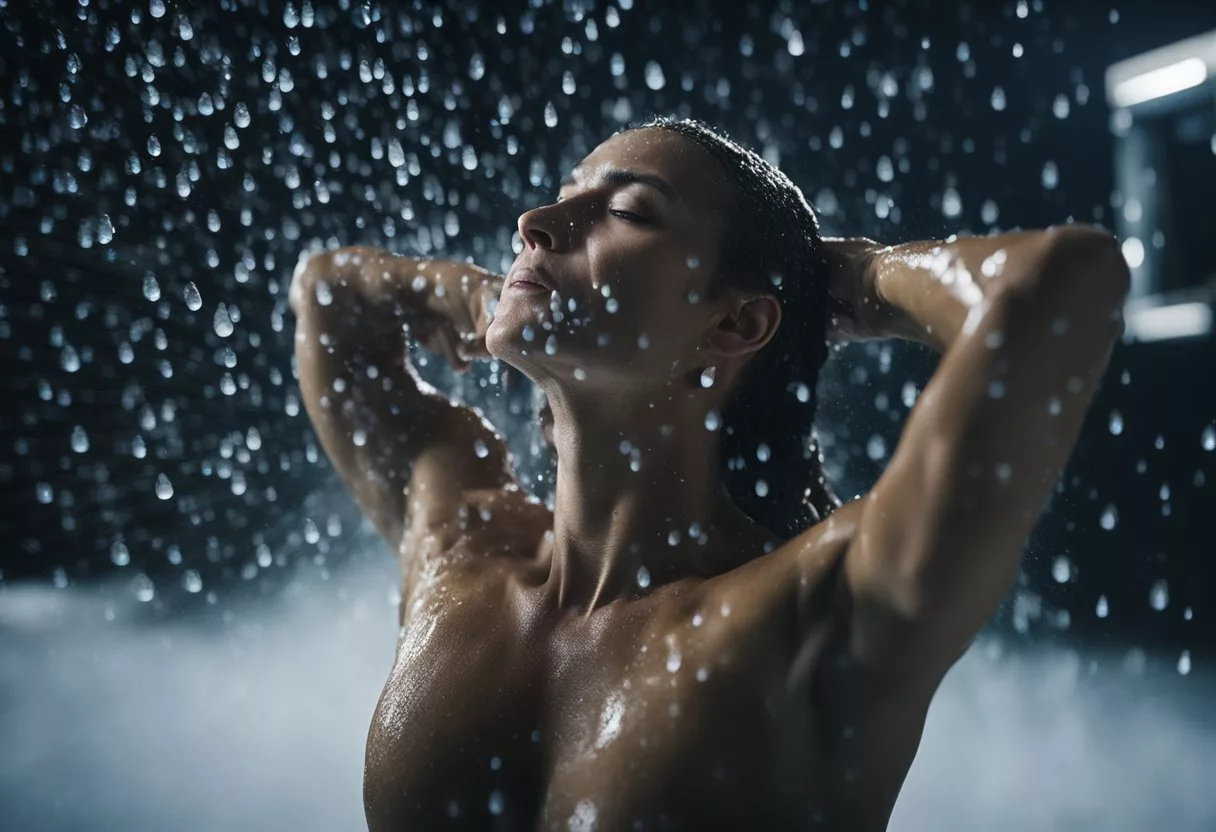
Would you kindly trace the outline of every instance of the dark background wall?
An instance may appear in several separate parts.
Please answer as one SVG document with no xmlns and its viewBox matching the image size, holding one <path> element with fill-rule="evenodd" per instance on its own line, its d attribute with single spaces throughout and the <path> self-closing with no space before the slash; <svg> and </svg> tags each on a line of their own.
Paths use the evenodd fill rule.
<svg viewBox="0 0 1216 832">
<path fill-rule="evenodd" d="M 534 3 L 509 10 L 496 4 L 154 3 L 12 3 L 0 11 L 0 480 L 0 603 L 13 630 L 62 591 L 101 600 L 100 618 L 68 619 L 85 628 L 118 618 L 160 627 L 192 622 L 223 628 L 260 603 L 271 605 L 354 567 L 376 570 L 392 560 L 339 487 L 307 424 L 293 376 L 286 288 L 299 252 L 310 247 L 363 241 L 418 255 L 473 258 L 490 268 L 507 268 L 517 214 L 554 196 L 560 175 L 614 130 L 657 111 L 696 116 L 719 124 L 781 165 L 818 208 L 825 232 L 897 241 L 1077 221 L 1111 225 L 1118 205 L 1102 73 L 1111 62 L 1216 26 L 1216 5 L 1184 2 L 1058 3 Z M 1146 657 L 1163 656 L 1160 674 L 1205 666 L 1216 656 L 1213 449 L 1203 438 L 1216 419 L 1216 355 L 1210 340 L 1120 346 L 1054 500 L 1029 543 L 1020 584 L 991 626 L 1006 644 L 1095 650 L 1143 675 Z M 845 497 L 866 490 L 888 460 L 911 402 L 931 374 L 936 357 L 910 344 L 851 346 L 833 358 L 822 380 L 820 419 L 833 475 Z M 481 405 L 507 433 L 540 494 L 550 487 L 528 423 L 528 391 L 503 392 L 493 365 L 459 381 L 432 362 L 423 371 L 448 392 Z M 1211 217 L 1209 204 L 1184 208 Z"/>
</svg>

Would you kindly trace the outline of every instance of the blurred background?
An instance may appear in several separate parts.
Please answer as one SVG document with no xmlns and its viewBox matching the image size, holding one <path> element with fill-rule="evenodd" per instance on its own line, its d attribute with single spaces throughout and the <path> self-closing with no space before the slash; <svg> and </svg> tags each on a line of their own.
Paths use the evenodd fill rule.
<svg viewBox="0 0 1216 832">
<path fill-rule="evenodd" d="M 555 197 L 560 176 L 613 131 L 655 113 L 696 116 L 719 125 L 784 168 L 818 209 L 824 232 L 897 242 L 1079 221 L 1117 233 L 1135 280 L 1127 327 L 1072 459 L 1028 545 L 1017 587 L 941 689 L 890 827 L 895 830 L 1216 829 L 1216 481 L 1216 357 L 1211 330 L 1216 177 L 1216 4 L 1167 1 L 642 2 L 638 0 L 501 3 L 238 2 L 0 2 L 0 828 L 18 830 L 330 830 L 363 828 L 361 785 L 365 731 L 393 659 L 398 591 L 395 559 L 345 493 L 311 432 L 294 377 L 287 285 L 300 251 L 355 242 L 507 270 L 517 215 Z M 818 425 L 832 479 L 845 499 L 868 489 L 885 465 L 937 357 L 919 346 L 882 341 L 836 352 L 822 375 Z M 551 493 L 551 466 L 537 440 L 526 384 L 506 389 L 493 361 L 460 379 L 419 351 L 420 372 L 449 394 L 480 406 L 506 434 L 535 493 Z"/>
</svg>

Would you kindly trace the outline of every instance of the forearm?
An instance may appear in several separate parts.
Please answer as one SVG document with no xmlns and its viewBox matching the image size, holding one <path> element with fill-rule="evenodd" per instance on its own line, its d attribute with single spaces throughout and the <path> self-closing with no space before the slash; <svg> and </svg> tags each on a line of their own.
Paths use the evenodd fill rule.
<svg viewBox="0 0 1216 832">
<path fill-rule="evenodd" d="M 421 260 L 370 247 L 350 246 L 314 254 L 302 259 L 295 272 L 289 297 L 292 309 L 298 316 L 302 302 L 315 300 L 322 306 L 331 307 L 336 314 L 355 315 L 354 322 L 361 328 L 388 324 L 399 325 L 417 307 L 425 307 L 429 295 L 437 291 L 441 294 L 450 286 L 458 286 L 467 295 L 486 289 L 495 291 L 499 277 L 477 266 L 450 260 Z"/>
<path fill-rule="evenodd" d="M 887 335 L 918 341 L 943 352 L 949 348 L 963 330 L 968 317 L 1011 280 L 1026 280 L 1043 254 L 1053 232 L 1040 230 L 1017 232 L 985 237 L 961 237 L 946 241 L 914 242 L 887 247 L 874 252 L 872 264 L 877 295 L 894 310 L 892 329 Z"/>
</svg>

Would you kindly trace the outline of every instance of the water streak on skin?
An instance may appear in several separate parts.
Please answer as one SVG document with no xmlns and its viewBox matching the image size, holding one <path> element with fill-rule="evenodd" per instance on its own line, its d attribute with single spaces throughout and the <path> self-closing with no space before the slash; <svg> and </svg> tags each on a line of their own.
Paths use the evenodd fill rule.
<svg viewBox="0 0 1216 832">
<path fill-rule="evenodd" d="M 599 732 L 593 746 L 598 750 L 605 748 L 620 735 L 625 707 L 625 698 L 620 692 L 614 691 L 606 701 L 601 715 Z"/>
<path fill-rule="evenodd" d="M 568 832 L 594 832 L 597 828 L 597 813 L 595 805 L 591 800 L 583 799 L 577 805 L 568 822 Z"/>
</svg>

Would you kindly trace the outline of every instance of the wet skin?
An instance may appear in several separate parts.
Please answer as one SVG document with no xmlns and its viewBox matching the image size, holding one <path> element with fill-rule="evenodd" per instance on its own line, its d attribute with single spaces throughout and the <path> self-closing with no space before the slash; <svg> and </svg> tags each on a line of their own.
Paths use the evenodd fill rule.
<svg viewBox="0 0 1216 832">
<path fill-rule="evenodd" d="M 302 265 L 292 289 L 302 393 L 321 443 L 364 510 L 401 556 L 403 596 L 398 651 L 368 736 L 364 797 L 370 829 L 883 829 L 916 751 L 932 692 L 1010 586 L 1022 543 L 1077 434 L 1115 339 L 1126 282 L 1103 236 L 1087 231 L 1041 232 L 956 242 L 947 250 L 967 278 L 910 283 L 915 266 L 940 255 L 910 247 L 890 259 L 883 286 L 907 313 L 898 328 L 949 351 L 911 416 L 897 452 L 874 491 L 785 542 L 741 514 L 717 485 L 717 435 L 704 424 L 779 325 L 783 311 L 773 297 L 732 294 L 706 302 L 728 190 L 705 151 L 677 136 L 653 130 L 615 135 L 582 162 L 556 202 L 520 217 L 521 253 L 506 281 L 461 263 L 422 263 L 355 248 Z M 525 495 L 501 438 L 481 417 L 419 384 L 388 333 L 399 331 L 401 290 L 420 274 L 431 280 L 426 310 L 406 311 L 421 338 L 458 365 L 489 353 L 518 368 L 544 390 L 553 409 L 558 472 L 553 512 Z M 323 307 L 311 300 L 318 279 L 342 288 Z M 500 293 L 494 316 L 479 301 L 488 287 Z M 998 403 L 985 395 L 997 376 L 1008 391 Z M 958 289 L 973 277 L 971 317 Z M 706 366 L 715 367 L 714 385 L 697 381 Z M 987 266 L 998 248 L 1005 277 Z M 509 284 L 520 276 L 548 287 Z M 652 184 L 619 171 L 658 177 Z"/>
</svg>

